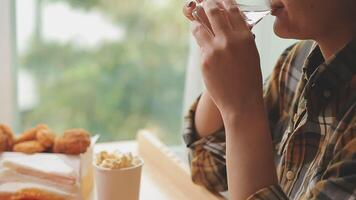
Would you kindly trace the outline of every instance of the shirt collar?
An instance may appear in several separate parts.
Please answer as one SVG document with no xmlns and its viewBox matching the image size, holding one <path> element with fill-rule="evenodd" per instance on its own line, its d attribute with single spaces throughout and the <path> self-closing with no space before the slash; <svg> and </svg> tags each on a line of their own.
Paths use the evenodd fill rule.
<svg viewBox="0 0 356 200">
<path fill-rule="evenodd" d="M 303 71 L 310 87 L 310 90 L 315 91 L 327 98 L 331 96 L 333 92 L 338 90 L 343 86 L 351 81 L 356 72 L 356 37 L 330 59 L 326 62 L 323 57 L 320 49 L 318 45 L 315 45 L 313 49 L 307 59 L 304 66 Z"/>
</svg>

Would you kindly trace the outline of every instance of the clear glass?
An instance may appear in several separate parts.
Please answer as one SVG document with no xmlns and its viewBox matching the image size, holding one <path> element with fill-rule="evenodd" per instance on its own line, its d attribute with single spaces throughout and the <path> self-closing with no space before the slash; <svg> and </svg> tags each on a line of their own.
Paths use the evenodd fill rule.
<svg viewBox="0 0 356 200">
<path fill-rule="evenodd" d="M 181 1 L 160 1 L 124 0 L 108 1 L 104 0 L 88 1 L 66 0 L 27 0 L 25 1 L 16 1 L 16 24 L 17 34 L 18 90 L 19 130 L 23 130 L 41 123 L 46 123 L 58 134 L 69 128 L 84 128 L 92 133 L 101 135 L 100 141 L 109 141 L 134 139 L 139 129 L 147 129 L 155 133 L 168 144 L 179 144 L 181 139 L 182 109 L 186 62 L 188 54 L 189 34 L 189 26 L 177 7 L 181 6 Z"/>
<path fill-rule="evenodd" d="M 237 4 L 239 8 L 243 13 L 245 15 L 245 19 L 248 24 L 252 26 L 254 26 L 259 22 L 266 16 L 271 13 L 271 8 L 267 5 L 251 5 L 241 4 Z"/>
<path fill-rule="evenodd" d="M 246 21 L 249 25 L 253 27 L 254 26 L 259 22 L 266 16 L 271 13 L 271 9 L 269 3 L 268 4 L 269 1 L 262 0 L 248 1 L 240 1 L 239 0 L 235 1 L 235 3 L 239 8 L 240 10 L 244 15 Z M 205 27 L 205 28 L 209 28 L 208 27 L 204 22 L 203 17 L 199 15 L 199 13 L 196 9 L 201 9 L 204 2 L 200 3 L 197 3 L 197 8 L 192 12 L 193 16 L 196 20 L 201 22 Z M 211 31 L 210 28 L 209 31 Z"/>
</svg>

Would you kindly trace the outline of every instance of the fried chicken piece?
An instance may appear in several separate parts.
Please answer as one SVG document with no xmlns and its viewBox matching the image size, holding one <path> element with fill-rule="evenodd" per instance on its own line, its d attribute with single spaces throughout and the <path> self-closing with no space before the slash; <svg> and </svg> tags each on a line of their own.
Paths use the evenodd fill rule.
<svg viewBox="0 0 356 200">
<path fill-rule="evenodd" d="M 35 140 L 31 141 L 27 141 L 16 144 L 13 147 L 13 151 L 16 152 L 20 152 L 29 154 L 36 153 L 44 152 L 46 150 L 44 146 L 41 145 L 41 143 Z"/>
<path fill-rule="evenodd" d="M 48 129 L 42 129 L 38 131 L 37 130 L 36 138 L 37 140 L 41 145 L 47 149 L 52 148 L 53 144 L 54 146 L 55 135 Z"/>
<path fill-rule="evenodd" d="M 32 128 L 24 132 L 15 140 L 15 144 L 21 143 L 22 142 L 34 140 L 36 139 L 36 135 L 37 131 L 36 128 Z"/>
<path fill-rule="evenodd" d="M 15 143 L 18 144 L 28 141 L 38 141 L 44 148 L 49 149 L 53 147 L 55 136 L 48 127 L 49 126 L 42 124 L 40 124 L 35 127 L 30 129 L 29 129 L 21 134 L 17 139 Z M 39 145 L 36 145 L 36 149 L 38 146 Z"/>
<path fill-rule="evenodd" d="M 39 131 L 44 130 L 49 130 L 48 126 L 43 124 L 40 124 L 33 128 L 31 128 L 29 129 L 24 132 L 16 139 L 15 144 L 17 144 L 26 141 L 36 140 L 37 134 Z"/>
<path fill-rule="evenodd" d="M 3 124 L 0 124 L 0 152 L 6 151 L 10 151 L 12 149 L 14 142 L 14 138 L 13 133 L 10 127 L 7 126 Z"/>
<path fill-rule="evenodd" d="M 82 129 L 71 129 L 73 130 L 69 130 L 65 131 L 63 136 L 61 137 L 57 137 L 53 148 L 53 152 L 56 153 L 72 154 L 75 155 L 86 152 L 87 149 L 90 144 L 90 137 L 88 132 Z"/>
</svg>

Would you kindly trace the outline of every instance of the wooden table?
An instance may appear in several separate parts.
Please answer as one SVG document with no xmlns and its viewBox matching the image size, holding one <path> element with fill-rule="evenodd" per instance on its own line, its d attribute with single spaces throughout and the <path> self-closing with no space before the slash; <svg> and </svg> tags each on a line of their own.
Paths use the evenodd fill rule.
<svg viewBox="0 0 356 200">
<path fill-rule="evenodd" d="M 193 200 L 197 199 L 204 200 L 219 200 L 220 198 L 215 196 L 203 187 L 196 185 L 191 181 L 189 169 L 187 165 L 182 163 L 168 148 L 151 134 L 146 131 L 141 131 L 138 135 L 137 141 L 102 143 L 95 145 L 94 151 L 98 152 L 103 150 L 112 151 L 116 150 L 132 152 L 141 156 L 144 160 L 144 164 L 141 182 L 140 200 Z M 93 196 L 96 196 L 94 191 Z M 100 199 L 92 198 L 98 200 Z"/>
</svg>

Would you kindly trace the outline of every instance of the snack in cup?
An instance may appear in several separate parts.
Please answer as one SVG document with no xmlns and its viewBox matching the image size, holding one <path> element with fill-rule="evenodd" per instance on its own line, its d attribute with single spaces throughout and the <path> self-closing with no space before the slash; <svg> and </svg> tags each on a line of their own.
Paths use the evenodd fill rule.
<svg viewBox="0 0 356 200">
<path fill-rule="evenodd" d="M 108 153 L 107 151 L 102 151 L 96 154 L 94 164 L 94 171 L 97 194 L 98 199 L 103 200 L 115 200 L 119 199 L 132 200 L 138 200 L 139 197 L 141 174 L 143 164 L 143 160 L 139 156 L 134 156 L 130 153 L 123 153 L 116 151 L 112 153 Z"/>
<path fill-rule="evenodd" d="M 122 153 L 118 151 L 114 151 L 116 152 L 110 154 L 106 151 L 102 151 L 96 155 L 96 165 L 102 168 L 111 169 L 119 169 L 131 167 L 140 164 L 140 159 L 136 156 L 134 156 L 130 153 Z"/>
</svg>

